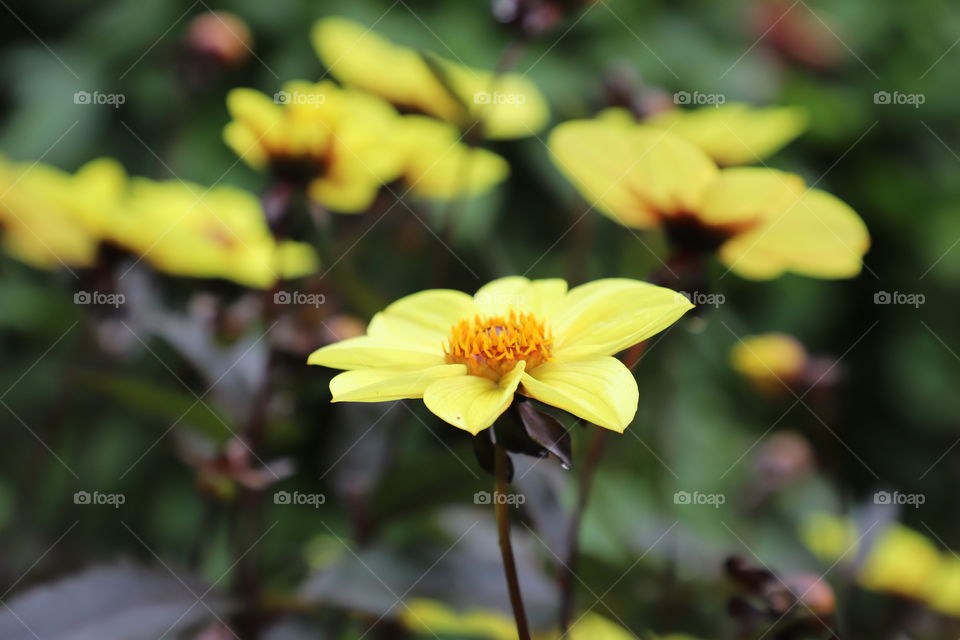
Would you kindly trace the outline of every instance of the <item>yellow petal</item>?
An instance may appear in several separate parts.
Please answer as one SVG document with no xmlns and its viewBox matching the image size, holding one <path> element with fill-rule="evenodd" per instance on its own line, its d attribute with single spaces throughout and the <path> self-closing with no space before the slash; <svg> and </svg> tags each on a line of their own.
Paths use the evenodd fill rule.
<svg viewBox="0 0 960 640">
<path fill-rule="evenodd" d="M 359 172 L 343 171 L 337 176 L 330 175 L 313 180 L 309 185 L 308 190 L 309 197 L 326 208 L 339 213 L 360 213 L 370 208 L 379 192 L 380 182 L 362 174 L 366 169 L 361 167 Z"/>
<path fill-rule="evenodd" d="M 320 20 L 314 25 L 311 36 L 315 49 L 326 67 L 343 82 L 383 97 L 398 106 L 435 116 L 461 126 L 471 126 L 475 119 L 482 120 L 485 136 L 493 138 L 516 138 L 530 136 L 542 130 L 550 117 L 546 100 L 531 80 L 519 74 L 503 74 L 495 80 L 493 72 L 468 67 L 435 55 L 392 43 L 361 24 L 344 18 L 333 17 Z M 425 55 L 430 57 L 430 65 L 424 59 Z"/>
<path fill-rule="evenodd" d="M 276 262 L 277 266 L 277 275 L 282 278 L 289 279 L 298 278 L 315 272 L 319 265 L 316 253 L 312 246 L 306 243 L 288 241 L 280 244 L 277 248 Z"/>
<path fill-rule="evenodd" d="M 346 371 L 334 377 L 329 384 L 333 402 L 379 402 L 422 397 L 425 390 L 434 381 L 449 377 L 466 375 L 466 366 L 457 364 L 446 364 L 425 368 L 381 368 Z"/>
<path fill-rule="evenodd" d="M 256 90 L 245 88 L 237 88 L 230 91 L 227 96 L 227 107 L 230 114 L 235 120 L 245 123 L 253 132 L 260 135 L 271 129 L 283 119 L 282 108 L 266 95 Z"/>
<path fill-rule="evenodd" d="M 383 97 L 396 105 L 417 109 L 447 120 L 458 121 L 464 117 L 464 108 L 437 79 L 418 51 L 395 44 L 360 23 L 342 17 L 331 17 L 320 20 L 314 24 L 311 34 L 313 44 L 322 62 L 333 75 L 344 83 Z"/>
<path fill-rule="evenodd" d="M 495 77 L 493 73 L 471 68 L 445 60 L 441 60 L 441 67 L 460 99 L 470 107 L 470 117 L 481 122 L 482 132 L 486 137 L 493 139 L 503 139 L 522 138 L 534 135 L 543 130 L 549 121 L 549 108 L 546 100 L 535 84 L 525 75 L 509 73 Z"/>
<path fill-rule="evenodd" d="M 453 125 L 431 118 L 419 116 L 407 116 L 402 119 L 402 123 L 397 140 L 406 156 L 404 176 L 412 191 L 422 197 L 446 200 L 465 195 L 473 196 L 484 193 L 506 178 L 509 173 L 509 165 L 502 157 L 485 149 L 470 147 L 460 142 L 461 133 Z"/>
<path fill-rule="evenodd" d="M 810 189 L 790 206 L 767 217 L 766 221 L 749 232 L 734 237 L 721 247 L 720 258 L 736 273 L 748 279 L 768 279 L 780 276 L 787 271 L 818 278 L 847 278 L 856 276 L 862 268 L 862 258 L 870 246 L 869 234 L 863 222 L 851 208 L 840 200 L 822 190 Z"/>
<path fill-rule="evenodd" d="M 780 385 L 800 374 L 807 365 L 808 357 L 804 346 L 791 336 L 780 333 L 770 333 L 761 335 L 749 336 L 740 341 L 731 349 L 730 357 L 733 368 L 741 374 L 755 381 Z"/>
<path fill-rule="evenodd" d="M 366 336 L 359 336 L 325 346 L 313 352 L 308 359 L 308 364 L 348 370 L 357 369 L 391 367 L 427 367 L 445 364 L 445 360 L 440 347 L 431 352 L 416 344 L 405 344 L 392 340 L 384 340 Z"/>
<path fill-rule="evenodd" d="M 418 292 L 395 301 L 382 311 L 374 316 L 368 328 L 368 335 L 384 340 L 405 340 L 420 345 L 424 348 L 442 351 L 442 344 L 449 338 L 452 327 L 463 318 L 471 317 L 478 312 L 471 296 L 460 291 L 435 289 Z"/>
<path fill-rule="evenodd" d="M 672 133 L 650 127 L 628 126 L 615 122 L 595 120 L 565 122 L 554 129 L 548 142 L 554 161 L 560 169 L 579 189 L 588 201 L 603 212 L 626 225 L 642 228 L 654 226 L 666 215 L 698 211 L 703 191 L 716 177 L 717 169 L 712 160 L 696 147 Z"/>
<path fill-rule="evenodd" d="M 476 609 L 469 609 L 461 612 L 440 601 L 421 598 L 413 598 L 407 602 L 404 610 L 399 613 L 399 618 L 404 626 L 413 631 L 431 637 L 440 634 L 444 636 L 460 638 L 473 638 L 487 640 L 515 640 L 517 636 L 516 627 L 512 618 L 498 610 Z"/>
<path fill-rule="evenodd" d="M 497 382 L 483 377 L 467 375 L 439 380 L 431 384 L 424 393 L 424 401 L 428 409 L 442 419 L 452 425 L 465 430 L 475 435 L 481 431 L 493 425 L 497 418 L 510 406 L 523 374 L 525 363 L 521 361 Z"/>
<path fill-rule="evenodd" d="M 638 388 L 632 373 L 617 359 L 605 356 L 580 360 L 548 362 L 533 369 L 530 373 L 523 376 L 522 387 L 524 393 L 540 401 L 568 412 L 602 427 L 622 433 L 632 421 L 636 413 L 638 402 Z"/>
<path fill-rule="evenodd" d="M 682 136 L 702 149 L 718 163 L 724 166 L 755 163 L 772 154 L 802 133 L 807 126 L 808 116 L 805 110 L 795 107 L 776 107 L 756 108 L 740 103 L 731 103 L 716 107 L 708 106 L 693 110 L 674 110 L 666 111 L 646 120 L 645 124 L 668 129 Z"/>
<path fill-rule="evenodd" d="M 632 633 L 615 623 L 595 613 L 587 613 L 577 620 L 570 629 L 566 636 L 567 640 L 636 640 L 636 636 Z"/>
<path fill-rule="evenodd" d="M 954 616 L 960 616 L 960 559 L 953 555 L 949 555 L 944 558 L 926 589 L 926 595 L 925 600 L 930 607 L 939 612 Z"/>
<path fill-rule="evenodd" d="M 572 289 L 548 320 L 554 334 L 554 354 L 562 360 L 601 355 L 611 355 L 640 342 L 667 328 L 693 307 L 686 297 L 669 289 L 634 280 L 622 278 L 600 279 Z"/>
<path fill-rule="evenodd" d="M 865 588 L 882 591 L 886 591 L 914 598 L 920 597 L 934 576 L 941 556 L 933 542 L 922 534 L 899 523 L 894 523 L 878 535 L 874 544 L 867 552 L 866 557 L 858 573 L 858 580 Z"/>
<path fill-rule="evenodd" d="M 802 178 L 794 174 L 763 168 L 748 168 L 723 169 L 714 181 L 705 190 L 702 205 L 696 216 L 707 224 L 732 227 L 759 222 L 765 218 L 791 205 L 802 195 L 806 187 Z"/>
<path fill-rule="evenodd" d="M 227 124 L 224 128 L 223 135 L 224 141 L 246 164 L 255 169 L 262 170 L 266 168 L 269 158 L 260 143 L 260 137 L 247 125 L 236 120 Z"/>
<path fill-rule="evenodd" d="M 506 314 L 513 310 L 520 312 L 530 312 L 541 318 L 545 317 L 557 307 L 567 291 L 567 283 L 561 279 L 530 280 L 521 276 L 511 276 L 495 280 L 481 287 L 473 297 L 481 315 L 495 315 Z"/>
</svg>

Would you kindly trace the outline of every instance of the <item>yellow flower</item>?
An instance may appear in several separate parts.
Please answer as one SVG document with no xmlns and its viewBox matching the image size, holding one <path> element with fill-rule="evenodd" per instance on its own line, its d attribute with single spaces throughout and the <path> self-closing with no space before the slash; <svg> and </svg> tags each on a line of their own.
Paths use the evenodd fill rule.
<svg viewBox="0 0 960 640">
<path fill-rule="evenodd" d="M 294 278 L 316 271 L 317 259 L 310 245 L 296 242 L 277 243 L 267 225 L 259 201 L 244 190 L 224 185 L 208 189 L 199 185 L 176 182 L 157 182 L 140 178 L 131 180 L 122 216 L 113 230 L 114 237 L 119 244 L 143 256 L 144 260 L 160 271 L 179 276 L 227 279 L 253 288 L 268 288 L 281 278 Z"/>
<path fill-rule="evenodd" d="M 933 576 L 928 583 L 925 591 L 926 595 L 925 600 L 932 609 L 951 616 L 960 617 L 960 559 L 954 553 L 943 559 Z"/>
<path fill-rule="evenodd" d="M 517 634 L 514 619 L 498 611 L 486 609 L 477 609 L 459 612 L 447 604 L 433 600 L 419 598 L 411 600 L 400 614 L 400 621 L 408 629 L 416 633 L 435 636 L 439 634 L 465 638 L 475 638 L 485 640 L 516 640 Z M 574 622 L 567 634 L 563 635 L 563 640 L 634 640 L 635 636 L 618 625 L 595 613 L 589 613 Z M 561 640 L 561 634 L 555 630 L 532 634 L 536 640 Z M 681 636 L 667 636 L 673 638 L 680 640 Z"/>
<path fill-rule="evenodd" d="M 387 99 L 403 111 L 426 114 L 449 121 L 463 129 L 468 129 L 477 121 L 483 121 L 483 132 L 487 137 L 500 139 L 528 137 L 544 129 L 549 118 L 549 108 L 541 93 L 531 81 L 519 74 L 504 74 L 496 78 L 493 73 L 464 66 L 431 53 L 425 53 L 393 43 L 356 22 L 341 17 L 332 17 L 318 21 L 313 27 L 312 38 L 315 49 L 328 70 L 345 84 L 358 87 Z"/>
<path fill-rule="evenodd" d="M 227 96 L 227 107 L 233 119 L 224 129 L 224 140 L 252 168 L 270 171 L 280 178 L 307 185 L 310 198 L 328 208 L 341 213 L 355 213 L 369 209 L 381 185 L 399 177 L 403 160 L 402 149 L 393 141 L 400 118 L 389 104 L 372 95 L 339 87 L 328 81 L 312 84 L 301 80 L 289 83 L 272 98 L 252 89 L 234 89 Z"/>
<path fill-rule="evenodd" d="M 334 401 L 378 402 L 422 397 L 428 409 L 450 424 L 475 434 L 489 427 L 510 406 L 516 391 L 620 433 L 631 423 L 637 409 L 638 391 L 632 373 L 612 355 L 663 331 L 693 306 L 684 297 L 670 290 L 630 279 L 603 279 L 568 290 L 566 282 L 559 279 L 529 281 L 522 277 L 506 277 L 487 284 L 473 296 L 454 290 L 428 290 L 399 299 L 373 318 L 365 336 L 345 340 L 319 349 L 309 357 L 308 363 L 346 370 L 329 383 Z"/>
<path fill-rule="evenodd" d="M 823 561 L 832 564 L 841 560 L 851 562 L 862 559 L 856 574 L 857 582 L 866 589 L 895 594 L 925 601 L 932 582 L 936 577 L 946 580 L 954 578 L 938 573 L 942 566 L 942 556 L 934 544 L 922 534 L 899 523 L 894 523 L 877 532 L 876 537 L 864 552 L 859 549 L 857 530 L 853 522 L 847 519 L 826 514 L 817 514 L 806 523 L 803 533 L 804 541 L 814 554 Z M 872 535 L 865 535 L 864 539 L 870 539 Z"/>
<path fill-rule="evenodd" d="M 730 355 L 733 368 L 760 388 L 778 391 L 802 374 L 807 367 L 808 357 L 805 349 L 801 343 L 791 336 L 779 332 L 746 337 L 733 346 Z"/>
<path fill-rule="evenodd" d="M 644 120 L 644 124 L 668 130 L 688 140 L 704 151 L 718 164 L 722 166 L 753 164 L 773 154 L 801 134 L 808 126 L 808 115 L 804 109 L 796 107 L 756 107 L 741 103 L 729 103 L 718 106 L 707 106 L 692 110 L 676 109 L 664 111 Z"/>
<path fill-rule="evenodd" d="M 898 523 L 894 523 L 881 532 L 867 556 L 858 573 L 858 580 L 861 585 L 868 589 L 922 599 L 926 589 L 936 572 L 941 560 L 940 553 L 932 542 L 920 533 Z"/>
<path fill-rule="evenodd" d="M 478 609 L 459 612 L 442 602 L 421 598 L 416 598 L 407 603 L 400 615 L 400 621 L 408 629 L 416 633 L 454 635 L 458 637 L 492 640 L 516 640 L 517 634 L 513 619 L 498 611 L 492 610 Z"/>
<path fill-rule="evenodd" d="M 26 165 L 11 165 L 0 159 L 0 225 L 6 250 L 16 258 L 38 268 L 53 269 L 63 266 L 74 267 L 91 267 L 96 260 L 99 241 L 98 233 L 104 225 L 103 220 L 111 209 L 114 196 L 101 183 L 100 178 L 107 161 L 92 162 L 74 176 L 51 166 L 42 164 Z"/>
<path fill-rule="evenodd" d="M 473 196 L 484 193 L 506 178 L 509 173 L 509 166 L 503 158 L 488 150 L 470 147 L 460 142 L 460 133 L 453 125 L 423 116 L 404 116 L 397 137 L 404 152 L 403 178 L 413 193 L 426 198 L 446 200 L 465 195 Z"/>
<path fill-rule="evenodd" d="M 596 208 L 624 225 L 642 229 L 661 227 L 675 244 L 698 251 L 717 251 L 720 260 L 741 276 L 757 280 L 775 278 L 788 271 L 819 278 L 846 278 L 859 274 L 870 239 L 862 220 L 848 205 L 824 191 L 806 187 L 800 176 L 763 168 L 739 168 L 719 169 L 706 153 L 674 133 L 645 125 L 628 125 L 608 120 L 583 120 L 564 123 L 552 130 L 549 143 L 555 163 Z"/>
</svg>

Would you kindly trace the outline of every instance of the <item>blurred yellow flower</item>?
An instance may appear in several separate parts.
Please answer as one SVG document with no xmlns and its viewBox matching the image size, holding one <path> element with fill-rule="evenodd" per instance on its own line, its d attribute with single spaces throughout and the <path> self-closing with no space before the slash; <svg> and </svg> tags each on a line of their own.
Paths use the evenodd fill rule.
<svg viewBox="0 0 960 640">
<path fill-rule="evenodd" d="M 113 192 L 109 177 L 114 171 L 115 165 L 106 160 L 90 163 L 73 175 L 51 166 L 42 164 L 12 165 L 0 158 L 0 221 L 5 249 L 16 258 L 37 268 L 52 269 L 60 267 L 90 267 L 96 261 L 100 235 L 105 228 L 117 194 Z"/>
<path fill-rule="evenodd" d="M 782 389 L 804 372 L 808 363 L 807 352 L 801 343 L 791 336 L 780 333 L 769 333 L 744 338 L 732 347 L 730 354 L 731 363 L 734 369 L 762 389 L 774 391 Z"/>
<path fill-rule="evenodd" d="M 718 252 L 719 259 L 744 278 L 761 280 L 775 278 L 788 271 L 819 278 L 847 278 L 859 274 L 870 240 L 864 223 L 850 207 L 827 192 L 807 187 L 800 176 L 763 168 L 719 168 L 705 152 L 676 134 L 650 126 L 625 124 L 608 119 L 572 121 L 560 125 L 552 131 L 549 143 L 555 163 L 595 207 L 621 224 L 641 229 L 662 227 L 673 243 L 688 250 Z"/>
<path fill-rule="evenodd" d="M 941 611 L 960 614 L 960 564 L 956 559 L 940 552 L 926 536 L 899 523 L 894 523 L 877 532 L 875 537 L 871 534 L 864 535 L 864 540 L 870 540 L 867 549 L 860 549 L 856 527 L 852 521 L 841 517 L 821 513 L 813 516 L 804 525 L 802 535 L 804 542 L 819 559 L 830 564 L 840 561 L 849 564 L 857 560 L 856 579 L 863 588 L 920 600 Z"/>
<path fill-rule="evenodd" d="M 312 40 L 318 55 L 331 73 L 347 85 L 357 87 L 383 97 L 406 113 L 421 113 L 446 120 L 465 130 L 478 121 L 483 122 L 483 132 L 486 137 L 500 139 L 528 137 L 537 133 L 545 127 L 549 118 L 549 108 L 538 88 L 525 76 L 509 73 L 496 77 L 494 73 L 465 66 L 432 54 L 393 43 L 358 23 L 339 16 L 319 20 L 313 27 Z"/>
<path fill-rule="evenodd" d="M 809 118 L 806 111 L 798 107 L 756 107 L 741 103 L 728 103 L 717 106 L 706 106 L 691 110 L 683 109 L 666 110 L 644 120 L 644 124 L 668 130 L 688 140 L 704 151 L 720 166 L 727 166 L 757 163 L 780 149 L 797 137 L 807 128 Z"/>
<path fill-rule="evenodd" d="M 927 585 L 925 600 L 931 608 L 943 614 L 960 617 L 960 560 L 955 553 L 951 552 L 949 556 L 945 556 L 930 579 Z"/>
<path fill-rule="evenodd" d="M 340 88 L 328 81 L 312 84 L 301 80 L 289 83 L 272 98 L 252 89 L 234 89 L 227 96 L 227 107 L 233 119 L 224 129 L 224 140 L 248 165 L 259 170 L 268 170 L 280 178 L 306 185 L 311 199 L 330 209 L 344 213 L 362 212 L 371 205 L 381 185 L 398 178 L 404 158 L 400 146 L 393 141 L 399 122 L 395 110 L 387 103 L 374 96 L 357 91 Z"/>
<path fill-rule="evenodd" d="M 909 597 L 922 598 L 941 561 L 940 553 L 932 542 L 920 533 L 898 523 L 894 523 L 882 531 L 867 555 L 858 572 L 858 580 L 865 588 Z"/>
<path fill-rule="evenodd" d="M 317 270 L 317 258 L 311 246 L 296 242 L 277 242 L 268 227 L 259 201 L 246 191 L 226 185 L 209 188 L 182 182 L 157 182 L 137 177 L 131 180 L 123 214 L 111 233 L 116 242 L 142 256 L 144 260 L 160 271 L 179 276 L 227 279 L 254 288 L 269 288 L 279 279 L 300 277 Z"/>
<path fill-rule="evenodd" d="M 442 602 L 418 597 L 408 602 L 400 614 L 400 621 L 408 629 L 416 633 L 454 635 L 458 637 L 488 640 L 516 640 L 517 634 L 513 619 L 498 611 L 492 610 L 478 609 L 459 612 Z"/>
<path fill-rule="evenodd" d="M 402 118 L 396 141 L 402 146 L 404 158 L 403 177 L 412 192 L 422 197 L 443 200 L 448 200 L 456 197 L 479 195 L 489 190 L 508 176 L 510 167 L 503 158 L 488 150 L 470 147 L 460 142 L 460 133 L 453 125 L 427 117 L 411 115 Z"/>
<path fill-rule="evenodd" d="M 435 636 L 439 634 L 481 640 L 516 640 L 517 632 L 512 618 L 498 611 L 486 609 L 478 609 L 459 612 L 447 604 L 433 600 L 419 598 L 411 600 L 400 614 L 401 623 L 408 629 L 416 633 Z M 588 613 L 576 621 L 567 633 L 562 636 L 563 640 L 634 640 L 636 636 L 618 625 L 595 613 Z M 561 640 L 561 634 L 555 630 L 533 633 L 534 640 Z M 684 636 L 666 636 L 663 640 L 674 639 L 695 640 Z"/>
<path fill-rule="evenodd" d="M 330 386 L 334 401 L 376 402 L 422 397 L 428 409 L 448 423 L 475 434 L 491 426 L 510 405 L 517 391 L 608 429 L 623 432 L 633 419 L 639 398 L 636 382 L 630 371 L 613 355 L 665 329 L 692 307 L 686 298 L 668 289 L 629 279 L 602 279 L 568 290 L 566 282 L 559 279 L 531 281 L 522 277 L 506 277 L 487 284 L 473 296 L 454 290 L 427 290 L 400 299 L 372 318 L 366 335 L 331 344 L 312 353 L 307 363 L 348 370 L 332 379 Z"/>
</svg>

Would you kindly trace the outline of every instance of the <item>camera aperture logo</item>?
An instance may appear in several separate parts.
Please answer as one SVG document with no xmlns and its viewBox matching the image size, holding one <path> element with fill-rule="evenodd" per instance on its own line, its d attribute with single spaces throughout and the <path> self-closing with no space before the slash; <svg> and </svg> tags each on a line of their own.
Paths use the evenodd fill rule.
<svg viewBox="0 0 960 640">
<path fill-rule="evenodd" d="M 118 508 L 125 503 L 126 499 L 125 495 L 121 493 L 104 493 L 97 491 L 90 492 L 81 490 L 74 493 L 73 498 L 74 504 L 79 505 L 110 506 Z"/>
<path fill-rule="evenodd" d="M 97 291 L 79 291 L 74 294 L 73 300 L 75 305 L 111 306 L 118 308 L 125 303 L 125 295 L 118 293 L 105 293 Z"/>
<path fill-rule="evenodd" d="M 289 491 L 276 491 L 273 496 L 273 501 L 275 505 L 309 506 L 318 509 L 321 505 L 325 504 L 325 494 L 319 493 L 303 493 L 299 491 L 287 492 Z"/>
<path fill-rule="evenodd" d="M 905 93 L 898 91 L 889 92 L 887 91 L 879 91 L 874 94 L 873 102 L 878 105 L 909 105 L 918 108 L 925 103 L 926 99 L 925 94 L 919 93 Z"/>
<path fill-rule="evenodd" d="M 891 292 L 883 291 L 879 291 L 874 294 L 874 304 L 879 305 L 905 305 L 917 308 L 925 303 L 925 295 L 921 293 L 905 293 L 897 291 Z"/>
<path fill-rule="evenodd" d="M 687 492 L 689 491 L 677 491 L 674 495 L 674 504 L 681 505 L 687 505 L 710 506 L 717 508 L 726 503 L 726 496 L 721 493 L 703 493 L 699 491 Z"/>
<path fill-rule="evenodd" d="M 526 499 L 525 495 L 520 493 L 504 493 L 496 492 L 492 494 L 487 491 L 480 491 L 474 494 L 474 504 L 480 505 L 501 504 L 505 504 L 517 507 L 525 503 Z"/>
<path fill-rule="evenodd" d="M 910 506 L 917 508 L 926 502 L 925 494 L 919 493 L 902 493 L 898 491 L 891 492 L 885 491 L 879 491 L 874 494 L 874 503 L 878 505 L 887 505 Z"/>
<path fill-rule="evenodd" d="M 73 99 L 74 104 L 81 105 L 108 105 L 116 108 L 125 103 L 126 99 L 124 94 L 120 93 L 103 93 L 99 91 L 88 92 L 83 90 L 74 92 Z"/>
<path fill-rule="evenodd" d="M 274 295 L 274 304 L 279 305 L 287 305 L 310 306 L 318 308 L 325 303 L 326 299 L 324 294 L 295 291 L 277 291 Z"/>
<path fill-rule="evenodd" d="M 716 93 L 705 93 L 698 91 L 689 92 L 687 91 L 679 91 L 673 94 L 674 103 L 678 105 L 703 106 L 713 106 L 718 107 L 722 105 L 726 102 L 726 98 L 724 94 Z"/>
<path fill-rule="evenodd" d="M 318 106 L 326 103 L 326 95 L 317 93 L 305 93 L 297 91 L 278 91 L 273 96 L 274 104 L 283 105 L 299 105 Z"/>
</svg>

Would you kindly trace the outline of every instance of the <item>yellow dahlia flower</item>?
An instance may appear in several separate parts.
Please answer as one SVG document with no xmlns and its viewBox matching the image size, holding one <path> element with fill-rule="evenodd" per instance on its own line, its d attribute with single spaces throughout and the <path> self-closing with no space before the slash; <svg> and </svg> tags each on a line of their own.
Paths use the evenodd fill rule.
<svg viewBox="0 0 960 640">
<path fill-rule="evenodd" d="M 847 278 L 859 274 L 870 240 L 864 223 L 850 207 L 827 192 L 807 187 L 800 176 L 769 169 L 748 167 L 720 169 L 704 151 L 672 132 L 644 125 L 628 125 L 608 120 L 582 120 L 563 123 L 552 131 L 549 144 L 555 163 L 597 209 L 626 226 L 643 229 L 661 227 L 675 245 L 698 251 L 716 251 L 721 261 L 737 274 L 750 279 L 772 279 L 788 271 L 819 278 Z"/>
<path fill-rule="evenodd" d="M 803 133 L 808 124 L 808 115 L 804 109 L 797 107 L 756 107 L 741 103 L 728 103 L 718 106 L 706 106 L 691 110 L 675 109 L 664 111 L 644 120 L 644 124 L 669 130 L 691 142 L 708 154 L 716 163 L 722 166 L 753 164 L 776 152 Z"/>
<path fill-rule="evenodd" d="M 761 335 L 749 336 L 735 344 L 731 350 L 730 357 L 733 368 L 739 373 L 761 388 L 775 390 L 782 389 L 784 384 L 788 384 L 802 375 L 808 365 L 808 356 L 806 350 L 800 342 L 791 336 L 780 333 L 770 333 Z"/>
<path fill-rule="evenodd" d="M 252 89 L 234 89 L 227 96 L 227 107 L 233 119 L 224 129 L 224 140 L 248 165 L 259 170 L 268 170 L 280 178 L 306 185 L 311 199 L 332 210 L 344 213 L 362 212 L 372 204 L 381 185 L 399 177 L 403 161 L 402 148 L 393 141 L 400 118 L 389 104 L 374 96 L 358 91 L 340 88 L 328 81 L 313 84 L 297 80 L 288 84 L 272 98 Z"/>
<path fill-rule="evenodd" d="M 266 223 L 264 214 L 257 198 L 242 189 L 224 185 L 208 189 L 202 186 L 172 181 L 159 182 L 139 178 L 131 180 L 122 216 L 113 230 L 114 241 L 138 254 L 159 271 L 178 276 L 227 279 L 253 288 L 268 288 L 279 279 L 303 276 L 317 270 L 317 260 L 312 246 L 296 242 L 276 242 Z"/>
<path fill-rule="evenodd" d="M 63 266 L 78 267 L 90 267 L 96 260 L 100 235 L 115 204 L 116 196 L 106 175 L 112 174 L 115 167 L 110 161 L 96 161 L 87 165 L 74 175 L 45 164 L 11 165 L 0 159 L 0 225 L 6 250 L 16 258 L 37 268 L 52 269 Z"/>
<path fill-rule="evenodd" d="M 485 193 L 509 175 L 509 164 L 500 156 L 485 149 L 470 147 L 460 142 L 460 131 L 451 124 L 427 117 L 413 115 L 402 117 L 397 139 L 404 152 L 403 178 L 413 193 L 425 198 L 447 200 L 461 196 L 472 196 Z"/>
<path fill-rule="evenodd" d="M 323 347 L 309 357 L 308 364 L 348 370 L 332 379 L 330 386 L 334 401 L 378 402 L 422 397 L 428 409 L 450 424 L 475 434 L 489 427 L 510 406 L 517 391 L 613 431 L 623 432 L 634 418 L 639 393 L 632 373 L 613 355 L 667 328 L 692 307 L 685 297 L 670 290 L 630 279 L 603 279 L 567 290 L 567 283 L 559 279 L 531 281 L 522 277 L 509 277 L 490 282 L 473 296 L 454 290 L 427 290 L 398 300 L 372 318 L 367 334 Z"/>
<path fill-rule="evenodd" d="M 332 17 L 318 21 L 313 27 L 312 38 L 315 49 L 324 64 L 334 76 L 344 83 L 381 96 L 405 112 L 422 113 L 446 120 L 465 130 L 477 121 L 483 122 L 483 132 L 487 137 L 501 139 L 528 137 L 537 133 L 545 127 L 549 118 L 549 109 L 543 96 L 530 80 L 519 74 L 504 74 L 497 77 L 491 72 L 464 66 L 436 55 L 393 43 L 360 24 L 344 18 Z"/>
</svg>

